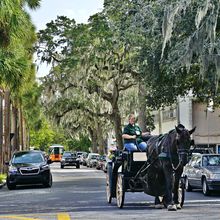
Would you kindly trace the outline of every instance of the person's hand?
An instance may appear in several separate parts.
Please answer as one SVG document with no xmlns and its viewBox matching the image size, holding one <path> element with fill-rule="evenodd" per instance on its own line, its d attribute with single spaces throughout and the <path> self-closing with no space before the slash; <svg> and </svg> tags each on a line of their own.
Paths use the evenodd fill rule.
<svg viewBox="0 0 220 220">
<path fill-rule="evenodd" d="M 132 139 L 136 139 L 136 135 L 132 135 Z"/>
<path fill-rule="evenodd" d="M 150 132 L 144 132 L 143 131 L 142 136 L 146 136 L 150 135 Z"/>
</svg>

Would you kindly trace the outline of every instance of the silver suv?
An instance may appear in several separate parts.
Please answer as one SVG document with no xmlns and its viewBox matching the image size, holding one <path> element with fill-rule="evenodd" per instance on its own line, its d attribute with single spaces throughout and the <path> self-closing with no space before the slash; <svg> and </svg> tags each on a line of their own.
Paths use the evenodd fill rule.
<svg viewBox="0 0 220 220">
<path fill-rule="evenodd" d="M 89 153 L 86 159 L 86 166 L 88 167 L 92 167 L 90 168 L 95 167 L 96 167 L 96 166 L 98 162 L 98 160 L 100 156 L 98 153 Z"/>
</svg>

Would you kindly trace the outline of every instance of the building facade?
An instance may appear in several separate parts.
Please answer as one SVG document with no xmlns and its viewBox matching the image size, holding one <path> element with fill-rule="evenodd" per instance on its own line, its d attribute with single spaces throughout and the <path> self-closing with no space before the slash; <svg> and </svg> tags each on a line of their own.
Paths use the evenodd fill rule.
<svg viewBox="0 0 220 220">
<path fill-rule="evenodd" d="M 197 102 L 192 96 L 190 96 L 183 98 L 179 98 L 177 106 L 173 107 L 167 107 L 162 111 L 154 112 L 155 118 L 155 123 L 156 127 L 152 134 L 165 133 L 174 128 L 179 123 L 183 124 L 187 129 L 193 129 L 196 125 L 196 129 L 192 136 L 196 145 L 203 148 L 212 148 L 215 153 L 220 153 L 220 108 L 216 108 L 211 111 L 208 109 L 206 104 Z"/>
</svg>

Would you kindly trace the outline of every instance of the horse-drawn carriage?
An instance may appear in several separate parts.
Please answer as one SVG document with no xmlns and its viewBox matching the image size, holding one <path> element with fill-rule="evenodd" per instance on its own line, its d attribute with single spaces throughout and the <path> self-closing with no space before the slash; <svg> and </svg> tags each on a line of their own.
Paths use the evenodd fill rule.
<svg viewBox="0 0 220 220">
<path fill-rule="evenodd" d="M 121 151 L 119 150 L 115 151 L 115 156 L 112 161 L 108 162 L 106 178 L 106 184 L 107 202 L 111 204 L 112 198 L 116 198 L 118 208 L 123 208 L 125 197 L 125 192 L 142 192 L 155 197 L 155 205 L 158 207 L 164 206 L 168 208 L 168 210 L 175 210 L 182 207 L 184 203 L 185 193 L 184 181 L 181 177 L 184 165 L 187 163 L 187 158 L 191 142 L 190 136 L 195 129 L 189 131 L 183 127 L 180 126 L 162 136 L 152 136 L 147 142 L 148 147 L 146 152 L 135 152 Z"/>
</svg>

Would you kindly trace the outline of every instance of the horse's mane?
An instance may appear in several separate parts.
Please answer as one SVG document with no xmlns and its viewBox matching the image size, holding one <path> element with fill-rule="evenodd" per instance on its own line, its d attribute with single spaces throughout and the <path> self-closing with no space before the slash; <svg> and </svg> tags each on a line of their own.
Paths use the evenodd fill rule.
<svg viewBox="0 0 220 220">
<path fill-rule="evenodd" d="M 185 129 L 185 126 L 181 124 L 179 124 L 178 123 L 177 128 L 181 129 Z"/>
</svg>

